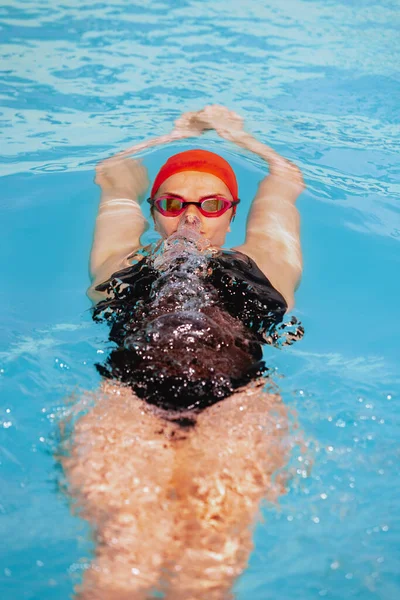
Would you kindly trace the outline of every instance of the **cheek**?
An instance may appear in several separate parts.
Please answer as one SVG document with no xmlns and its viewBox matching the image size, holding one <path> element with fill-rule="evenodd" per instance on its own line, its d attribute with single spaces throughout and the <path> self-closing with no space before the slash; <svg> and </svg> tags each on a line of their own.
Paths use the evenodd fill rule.
<svg viewBox="0 0 400 600">
<path fill-rule="evenodd" d="M 221 244 L 224 242 L 227 231 L 228 232 L 230 220 L 225 218 L 222 220 L 216 219 L 211 223 L 209 225 L 208 230 L 208 234 L 214 243 Z"/>
<path fill-rule="evenodd" d="M 178 226 L 179 219 L 171 218 L 164 217 L 158 213 L 155 213 L 154 218 L 155 228 L 163 237 L 167 237 L 176 231 Z"/>
</svg>

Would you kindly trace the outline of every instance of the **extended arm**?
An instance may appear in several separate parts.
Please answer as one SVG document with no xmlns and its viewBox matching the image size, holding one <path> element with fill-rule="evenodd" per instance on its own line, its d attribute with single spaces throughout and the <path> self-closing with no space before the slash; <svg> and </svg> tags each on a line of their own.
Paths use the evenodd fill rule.
<svg viewBox="0 0 400 600">
<path fill-rule="evenodd" d="M 302 271 L 302 262 L 299 231 L 300 227 L 299 214 L 294 203 L 305 187 L 300 170 L 269 147 L 260 142 L 243 130 L 243 120 L 236 114 L 221 106 L 213 105 L 196 114 L 198 121 L 215 130 L 222 137 L 258 155 L 266 161 L 269 167 L 269 175 L 261 181 L 249 214 L 245 242 L 236 249 L 241 251 L 254 259 L 260 268 L 274 286 L 284 297 L 288 305 L 288 309 L 292 308 L 294 303 L 294 292 L 299 282 Z"/>
<path fill-rule="evenodd" d="M 140 238 L 146 227 L 146 221 L 142 213 L 139 202 L 143 199 L 149 183 L 145 167 L 137 160 L 125 158 L 129 155 L 154 146 L 201 134 L 204 128 L 191 124 L 193 113 L 187 113 L 176 121 L 174 129 L 169 134 L 140 143 L 121 152 L 114 156 L 99 163 L 96 168 L 96 183 L 101 187 L 101 196 L 90 260 L 90 271 L 92 279 L 92 283 L 88 291 L 89 296 L 95 303 L 103 298 L 105 294 L 95 291 L 96 286 L 106 280 L 115 272 L 129 265 L 128 259 L 140 246 Z"/>
<path fill-rule="evenodd" d="M 116 160 L 110 159 L 99 164 L 96 168 L 96 183 L 101 187 L 101 196 L 90 259 L 90 271 L 92 279 L 92 284 L 88 292 L 91 299 L 96 302 L 104 295 L 96 291 L 95 286 L 109 278 L 111 274 L 128 265 L 127 259 L 140 245 L 140 238 L 146 227 L 146 221 L 142 213 L 139 203 L 148 186 L 148 181 L 146 169 L 140 162 L 130 159 Z"/>
<path fill-rule="evenodd" d="M 294 202 L 305 188 L 301 172 L 295 165 L 284 159 L 270 148 L 259 142 L 250 135 L 239 131 L 236 141 L 239 145 L 254 152 L 266 160 L 269 166 L 270 174 L 261 181 L 251 207 L 247 223 L 246 238 L 244 244 L 237 248 L 255 260 L 258 265 L 274 286 L 284 297 L 290 310 L 294 304 L 294 293 L 301 277 L 302 269 L 302 260 L 300 240 L 300 217 Z"/>
</svg>

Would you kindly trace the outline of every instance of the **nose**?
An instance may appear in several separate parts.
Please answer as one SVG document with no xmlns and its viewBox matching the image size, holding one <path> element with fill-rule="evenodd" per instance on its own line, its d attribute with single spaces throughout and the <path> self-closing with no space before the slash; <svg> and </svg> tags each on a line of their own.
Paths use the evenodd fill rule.
<svg viewBox="0 0 400 600">
<path fill-rule="evenodd" d="M 185 209 L 182 215 L 180 220 L 179 225 L 186 226 L 197 229 L 198 231 L 202 230 L 203 226 L 202 214 L 198 209 L 196 205 L 190 203 Z"/>
<path fill-rule="evenodd" d="M 197 215 L 189 214 L 184 213 L 181 218 L 178 225 L 178 231 L 182 229 L 186 229 L 188 227 L 193 230 L 200 231 L 201 226 L 201 222 L 198 216 Z"/>
<path fill-rule="evenodd" d="M 196 205 L 197 204 L 189 204 L 186 208 L 186 209 L 184 214 L 188 216 L 195 215 L 196 217 L 200 217 L 201 214 Z"/>
</svg>

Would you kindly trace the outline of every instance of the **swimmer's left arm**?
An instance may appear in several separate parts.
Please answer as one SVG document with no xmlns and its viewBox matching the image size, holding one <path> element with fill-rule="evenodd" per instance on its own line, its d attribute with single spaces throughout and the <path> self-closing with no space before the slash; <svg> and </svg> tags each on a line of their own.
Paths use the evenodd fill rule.
<svg viewBox="0 0 400 600">
<path fill-rule="evenodd" d="M 243 132 L 238 138 L 239 145 L 253 151 L 266 160 L 269 166 L 270 174 L 260 182 L 257 193 L 252 203 L 247 223 L 245 243 L 236 249 L 246 254 L 252 258 L 278 291 L 284 296 L 290 310 L 294 304 L 294 293 L 299 284 L 302 272 L 302 257 L 300 239 L 300 215 L 294 203 L 305 188 L 303 178 L 299 168 L 279 155 L 272 149 L 256 140 L 250 135 Z"/>
<path fill-rule="evenodd" d="M 300 169 L 248 133 L 243 128 L 243 119 L 235 113 L 222 106 L 208 106 L 197 114 L 197 120 L 203 123 L 209 129 L 214 129 L 222 137 L 249 151 L 253 152 L 265 160 L 269 167 L 269 175 L 261 181 L 248 217 L 245 243 L 235 249 L 244 253 L 254 260 L 273 285 L 284 297 L 290 310 L 294 304 L 294 293 L 300 281 L 302 270 L 302 259 L 300 241 L 300 218 L 295 203 L 305 187 Z"/>
<path fill-rule="evenodd" d="M 292 180 L 271 174 L 260 182 L 257 194 L 253 201 L 247 223 L 245 243 L 236 249 L 244 253 L 252 258 L 278 291 L 283 295 L 288 305 L 288 310 L 294 307 L 294 293 L 300 282 L 302 271 L 302 257 L 300 239 L 300 216 L 295 204 L 296 199 L 304 189 L 303 185 Z"/>
</svg>

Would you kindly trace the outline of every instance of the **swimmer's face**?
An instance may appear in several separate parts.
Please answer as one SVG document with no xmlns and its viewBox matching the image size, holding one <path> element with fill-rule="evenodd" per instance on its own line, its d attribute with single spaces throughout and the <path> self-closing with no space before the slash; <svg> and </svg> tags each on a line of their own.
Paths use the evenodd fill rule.
<svg viewBox="0 0 400 600">
<path fill-rule="evenodd" d="M 164 181 L 156 193 L 155 198 L 159 197 L 166 194 L 176 194 L 182 197 L 189 202 L 198 202 L 201 198 L 215 194 L 220 195 L 229 200 L 234 200 L 228 188 L 222 180 L 212 174 L 194 171 L 185 171 L 173 175 Z M 201 222 L 200 231 L 212 244 L 219 247 L 224 244 L 227 232 L 230 231 L 230 224 L 233 214 L 233 207 L 218 217 L 207 217 L 202 214 L 195 205 L 190 204 L 181 215 L 174 217 L 168 217 L 164 216 L 155 209 L 153 209 L 153 216 L 156 230 L 165 238 L 177 231 L 180 220 L 187 215 L 196 215 Z"/>
</svg>

